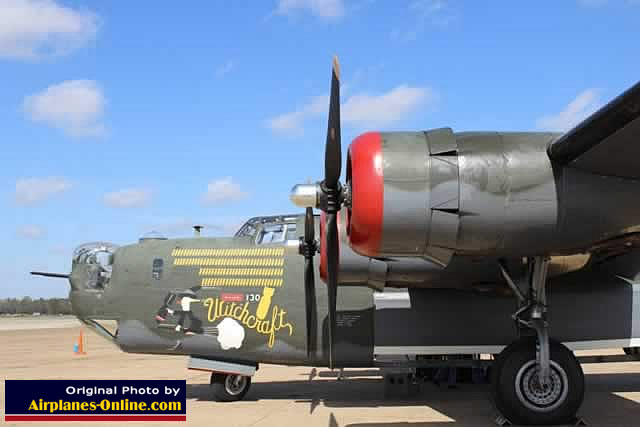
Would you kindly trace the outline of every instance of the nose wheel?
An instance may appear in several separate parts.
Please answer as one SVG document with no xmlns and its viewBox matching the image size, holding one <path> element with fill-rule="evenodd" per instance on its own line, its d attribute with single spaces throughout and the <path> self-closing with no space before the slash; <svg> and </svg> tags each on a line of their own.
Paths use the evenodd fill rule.
<svg viewBox="0 0 640 427">
<path fill-rule="evenodd" d="M 221 402 L 228 402 L 239 401 L 245 396 L 249 389 L 251 384 L 251 378 L 252 377 L 234 374 L 226 374 L 212 373 L 210 382 L 214 399 Z"/>
</svg>

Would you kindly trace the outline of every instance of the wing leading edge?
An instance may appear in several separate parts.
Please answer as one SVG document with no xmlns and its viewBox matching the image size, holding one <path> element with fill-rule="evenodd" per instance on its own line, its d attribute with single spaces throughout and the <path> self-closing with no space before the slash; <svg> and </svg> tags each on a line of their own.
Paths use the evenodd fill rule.
<svg viewBox="0 0 640 427">
<path fill-rule="evenodd" d="M 603 175 L 608 175 L 636 179 L 640 178 L 640 81 L 620 95 L 565 134 L 551 143 L 548 149 L 549 157 L 556 162 L 583 170 Z"/>
</svg>

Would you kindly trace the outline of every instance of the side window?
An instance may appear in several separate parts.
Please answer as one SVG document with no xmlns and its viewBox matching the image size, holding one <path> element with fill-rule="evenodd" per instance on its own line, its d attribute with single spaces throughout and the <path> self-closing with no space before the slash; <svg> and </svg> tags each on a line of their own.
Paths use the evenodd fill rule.
<svg viewBox="0 0 640 427">
<path fill-rule="evenodd" d="M 284 240 L 284 224 L 274 224 L 272 225 L 265 225 L 261 231 L 257 244 L 265 244 L 283 242 Z"/>
<path fill-rule="evenodd" d="M 297 240 L 296 233 L 296 224 L 287 224 L 286 235 L 286 239 L 284 240 Z"/>
<path fill-rule="evenodd" d="M 157 280 L 161 279 L 163 268 L 163 259 L 159 258 L 157 258 L 153 260 L 152 267 L 152 277 Z"/>
</svg>

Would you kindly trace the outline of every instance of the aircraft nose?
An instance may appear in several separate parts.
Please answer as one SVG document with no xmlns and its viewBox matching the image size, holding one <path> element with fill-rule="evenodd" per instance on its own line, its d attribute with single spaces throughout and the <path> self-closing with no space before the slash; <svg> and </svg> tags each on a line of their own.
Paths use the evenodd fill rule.
<svg viewBox="0 0 640 427">
<path fill-rule="evenodd" d="M 82 319 L 90 315 L 90 311 L 88 302 L 86 296 L 83 295 L 83 293 L 76 291 L 71 291 L 69 297 L 71 303 L 73 314 L 77 317 Z"/>
<path fill-rule="evenodd" d="M 71 290 L 71 292 L 81 289 L 79 279 L 78 277 L 73 275 L 73 273 L 69 275 L 69 283 Z"/>
<path fill-rule="evenodd" d="M 81 319 L 85 319 L 90 317 L 104 314 L 102 298 L 102 293 L 88 292 L 84 290 L 72 290 L 70 293 L 70 299 L 74 315 Z"/>
</svg>

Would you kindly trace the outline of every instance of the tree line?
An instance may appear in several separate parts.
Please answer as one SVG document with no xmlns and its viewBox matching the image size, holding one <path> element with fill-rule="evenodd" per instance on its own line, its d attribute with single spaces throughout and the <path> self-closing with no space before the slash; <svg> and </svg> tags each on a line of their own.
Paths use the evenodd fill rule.
<svg viewBox="0 0 640 427">
<path fill-rule="evenodd" d="M 65 298 L 41 298 L 35 299 L 27 296 L 22 298 L 8 298 L 0 299 L 0 314 L 29 314 L 38 313 L 45 315 L 72 314 L 71 304 L 69 300 Z"/>
</svg>

